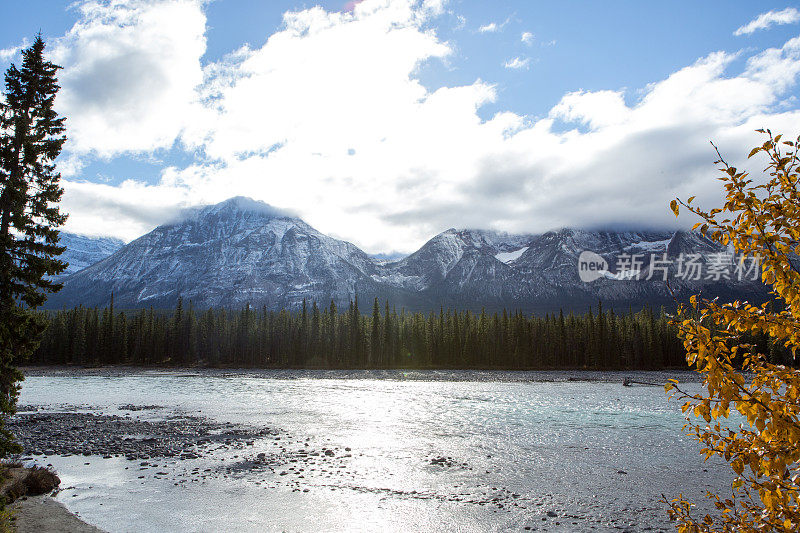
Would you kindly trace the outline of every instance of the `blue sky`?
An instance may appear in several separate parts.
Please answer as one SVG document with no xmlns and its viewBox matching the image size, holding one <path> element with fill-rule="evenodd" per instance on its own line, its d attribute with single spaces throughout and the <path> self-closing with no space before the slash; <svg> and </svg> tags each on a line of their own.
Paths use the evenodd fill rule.
<svg viewBox="0 0 800 533">
<path fill-rule="evenodd" d="M 296 212 L 322 231 L 350 240 L 370 251 L 411 250 L 430 236 L 453 225 L 512 231 L 542 231 L 566 225 L 593 227 L 661 227 L 673 224 L 665 205 L 672 196 L 692 193 L 712 203 L 719 199 L 705 142 L 713 137 L 737 155 L 758 140 L 748 126 L 792 127 L 797 121 L 798 5 L 790 2 L 588 2 L 367 0 L 355 6 L 340 2 L 152 0 L 64 2 L 32 0 L 0 4 L 0 68 L 17 59 L 13 52 L 41 30 L 55 59 L 64 65 L 62 111 L 69 119 L 70 139 L 62 159 L 70 230 L 132 238 L 170 218 L 178 208 L 244 194 Z M 764 22 L 734 33 L 761 15 Z"/>
</svg>

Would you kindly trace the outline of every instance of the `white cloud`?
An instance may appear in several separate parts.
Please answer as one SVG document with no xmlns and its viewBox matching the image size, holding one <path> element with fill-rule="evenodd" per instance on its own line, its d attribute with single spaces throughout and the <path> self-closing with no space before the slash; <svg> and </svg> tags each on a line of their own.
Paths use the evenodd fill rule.
<svg viewBox="0 0 800 533">
<path fill-rule="evenodd" d="M 61 180 L 65 191 L 61 203 L 64 211 L 70 214 L 65 226 L 67 231 L 94 236 L 114 236 L 128 241 L 138 237 L 160 224 L 169 220 L 179 208 L 189 205 L 190 191 L 162 183 L 153 187 L 134 180 L 127 180 L 117 186 L 81 181 Z"/>
<path fill-rule="evenodd" d="M 767 29 L 773 25 L 781 25 L 797 23 L 800 19 L 800 12 L 795 8 L 787 8 L 779 11 L 773 10 L 759 15 L 754 19 L 737 29 L 734 33 L 735 36 L 748 35 L 758 30 Z"/>
<path fill-rule="evenodd" d="M 523 32 L 521 35 L 521 40 L 524 44 L 529 45 L 533 43 L 535 37 L 534 36 L 531 32 Z"/>
<path fill-rule="evenodd" d="M 511 17 L 507 17 L 503 22 L 499 23 L 493 21 L 487 24 L 483 25 L 478 28 L 478 33 L 495 33 L 500 31 L 511 21 Z"/>
<path fill-rule="evenodd" d="M 424 20 L 409 2 L 364 2 L 357 5 L 352 13 L 329 13 L 319 7 L 285 14 L 283 30 L 272 35 L 263 47 L 243 53 L 229 68 L 229 82 L 218 89 L 218 106 L 198 115 L 188 129 L 186 138 L 214 157 L 228 160 L 282 146 L 296 150 L 302 147 L 310 153 L 326 156 L 347 152 L 349 148 L 367 143 L 379 143 L 391 126 L 405 123 L 415 112 L 427 91 L 411 74 L 421 62 L 431 58 L 441 58 L 450 53 L 450 48 L 437 40 L 434 34 L 420 28 Z"/>
<path fill-rule="evenodd" d="M 329 12 L 317 7 L 285 14 L 284 26 L 260 46 L 238 50 L 220 62 L 204 65 L 199 90 L 173 82 L 181 89 L 169 89 L 194 107 L 165 117 L 164 137 L 127 134 L 109 141 L 115 123 L 81 131 L 83 146 L 99 151 L 125 150 L 128 141 L 139 147 L 163 147 L 176 138 L 208 155 L 185 168 L 166 168 L 159 183 L 148 185 L 132 180 L 116 186 L 78 181 L 77 169 L 66 183 L 65 206 L 71 215 L 67 228 L 86 232 L 93 229 L 130 238 L 153 227 L 180 206 L 221 201 L 235 195 L 246 195 L 298 213 L 319 230 L 354 242 L 368 251 L 413 250 L 437 232 L 453 226 L 481 227 L 512 231 L 543 231 L 561 226 L 666 226 L 676 223 L 667 206 L 673 196 L 698 195 L 698 202 L 717 205 L 720 196 L 708 140 L 712 139 L 734 160 L 760 139 L 751 130 L 764 126 L 796 136 L 800 113 L 790 99 L 800 75 L 800 37 L 787 42 L 783 47 L 755 52 L 738 72 L 731 73 L 736 55 L 716 52 L 647 86 L 635 99 L 623 89 L 569 92 L 543 119 L 503 111 L 484 121 L 478 114 L 481 107 L 497 98 L 496 86 L 480 79 L 466 85 L 427 90 L 416 78 L 420 65 L 448 57 L 452 48 L 432 31 L 433 10 L 413 0 L 365 0 L 346 13 Z M 164 108 L 141 106 L 130 96 L 131 106 L 141 117 L 124 116 L 119 130 L 138 132 L 136 124 L 157 124 Z M 109 30 L 90 16 L 85 24 L 111 39 L 106 48 L 117 51 L 112 33 L 127 42 L 126 26 L 113 23 Z M 197 76 L 198 52 L 173 56 L 175 70 Z M 65 58 L 73 41 L 80 52 L 87 36 L 75 35 L 63 43 Z M 180 38 L 196 44 L 204 32 L 203 24 Z M 137 9 L 147 12 L 155 4 L 141 3 Z M 82 60 L 67 66 L 81 71 Z"/>
<path fill-rule="evenodd" d="M 527 69 L 529 66 L 530 58 L 515 57 L 508 60 L 504 63 L 504 67 L 508 69 Z"/>
<path fill-rule="evenodd" d="M 0 62 L 8 62 L 12 60 L 16 55 L 20 49 L 19 47 L 12 47 L 4 49 L 0 49 Z"/>
<path fill-rule="evenodd" d="M 427 11 L 427 15 L 434 16 L 441 15 L 444 11 L 445 4 L 447 3 L 447 0 L 424 0 L 422 3 L 422 9 Z"/>
<path fill-rule="evenodd" d="M 7 63 L 12 61 L 17 58 L 20 51 L 30 46 L 28 39 L 24 38 L 22 42 L 18 45 L 9 47 L 4 49 L 0 49 L 0 63 Z"/>
<path fill-rule="evenodd" d="M 800 36 L 787 41 L 781 49 L 771 48 L 757 54 L 747 60 L 746 75 L 755 81 L 779 91 L 783 91 L 794 85 L 800 70 L 800 63 L 798 59 L 800 55 Z"/>
<path fill-rule="evenodd" d="M 194 111 L 196 98 L 195 87 L 203 81 L 200 59 L 205 50 L 205 19 L 201 0 L 112 0 L 84 2 L 79 7 L 81 18 L 64 37 L 57 39 L 49 52 L 54 61 L 65 68 L 60 74 L 62 89 L 56 102 L 60 112 L 68 117 L 68 150 L 77 153 L 93 152 L 106 157 L 122 152 L 150 151 L 171 146 Z"/>
<path fill-rule="evenodd" d="M 556 106 L 551 109 L 550 117 L 562 120 L 566 122 L 576 122 L 586 124 L 595 129 L 624 122 L 630 112 L 624 101 L 624 95 L 622 91 L 598 91 L 592 92 L 579 91 L 566 94 Z"/>
</svg>

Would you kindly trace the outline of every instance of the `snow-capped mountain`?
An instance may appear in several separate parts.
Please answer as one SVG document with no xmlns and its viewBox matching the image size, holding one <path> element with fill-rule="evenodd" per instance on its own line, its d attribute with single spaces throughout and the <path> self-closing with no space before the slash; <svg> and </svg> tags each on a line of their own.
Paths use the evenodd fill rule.
<svg viewBox="0 0 800 533">
<path fill-rule="evenodd" d="M 705 276 L 715 255 L 724 255 L 725 250 L 697 233 L 657 231 L 629 232 L 591 231 L 568 229 L 536 235 L 514 235 L 488 231 L 451 229 L 439 234 L 409 256 L 393 261 L 369 256 L 354 245 L 324 235 L 295 216 L 241 196 L 212 206 L 188 210 L 172 223 L 162 225 L 99 262 L 66 278 L 64 289 L 49 299 L 48 307 L 68 305 L 106 305 L 113 290 L 117 307 L 172 307 L 180 296 L 198 306 L 266 306 L 273 309 L 299 306 L 304 299 L 326 305 L 332 300 L 342 307 L 358 296 L 363 302 L 377 296 L 409 309 L 436 309 L 447 306 L 476 309 L 519 308 L 530 311 L 548 311 L 560 308 L 582 310 L 601 299 L 607 305 L 671 304 L 674 293 L 681 298 L 702 290 L 704 295 L 763 299 L 766 293 L 759 281 L 737 281 L 731 264 L 727 276 Z M 588 283 L 579 278 L 578 261 L 584 251 L 592 251 L 609 265 L 598 279 Z M 705 269 L 700 277 L 680 279 L 685 257 L 691 256 L 696 268 Z M 662 279 L 666 270 L 670 287 Z"/>
<path fill-rule="evenodd" d="M 727 265 L 727 276 L 709 276 L 709 260 L 725 254 L 725 250 L 697 233 L 657 231 L 630 232 L 590 231 L 568 229 L 537 235 L 509 235 L 483 231 L 450 229 L 429 240 L 421 249 L 400 261 L 383 266 L 373 280 L 425 296 L 426 300 L 459 307 L 514 307 L 534 311 L 548 311 L 560 309 L 585 309 L 601 300 L 608 305 L 629 306 L 672 304 L 675 296 L 682 298 L 701 291 L 707 296 L 740 297 L 755 300 L 764 299 L 765 291 L 759 281 L 735 279 L 733 264 Z M 588 283 L 581 280 L 578 269 L 579 258 L 584 251 L 593 252 L 607 261 L 608 270 L 601 278 Z M 686 258 L 694 262 L 694 271 L 680 270 Z M 664 280 L 665 268 L 669 285 Z"/>
<path fill-rule="evenodd" d="M 539 297 L 550 295 L 555 297 L 555 290 L 536 272 L 522 278 L 510 262 L 534 236 L 528 235 L 512 235 L 480 230 L 463 230 L 449 229 L 428 241 L 417 251 L 402 260 L 382 266 L 373 278 L 376 282 L 424 296 L 426 300 L 440 304 L 473 307 L 500 307 L 520 300 L 535 293 Z"/>
<path fill-rule="evenodd" d="M 369 256 L 352 244 L 323 235 L 301 220 L 261 202 L 239 197 L 215 205 L 186 211 L 178 220 L 158 227 L 151 232 L 133 241 L 106 259 L 68 278 L 62 291 L 51 297 L 48 306 L 68 305 L 79 302 L 90 305 L 107 303 L 113 290 L 116 305 L 122 308 L 147 306 L 162 307 L 172 306 L 180 296 L 200 307 L 213 306 L 241 307 L 247 304 L 276 308 L 296 305 L 304 299 L 327 302 L 331 299 L 341 302 L 348 301 L 358 293 L 375 293 L 370 275 L 376 273 L 376 266 Z"/>
<path fill-rule="evenodd" d="M 560 296 L 567 300 L 588 305 L 599 300 L 620 305 L 639 306 L 643 303 L 671 305 L 676 297 L 684 299 L 701 291 L 705 297 L 741 298 L 762 301 L 766 296 L 766 291 L 754 271 L 738 279 L 735 264 L 725 248 L 695 232 L 677 231 L 612 232 L 563 229 L 534 237 L 527 249 L 512 263 L 522 276 L 538 273 L 559 289 Z M 583 251 L 593 251 L 608 263 L 608 272 L 597 280 L 588 283 L 581 281 L 577 267 L 580 256 Z M 718 265 L 719 275 L 714 274 L 712 263 L 728 260 L 730 264 Z"/>
<path fill-rule="evenodd" d="M 111 255 L 123 246 L 124 242 L 116 238 L 102 237 L 92 237 L 65 232 L 60 232 L 60 240 L 59 244 L 67 248 L 61 255 L 59 259 L 68 263 L 68 267 L 60 276 L 67 276 L 83 269 Z"/>
</svg>

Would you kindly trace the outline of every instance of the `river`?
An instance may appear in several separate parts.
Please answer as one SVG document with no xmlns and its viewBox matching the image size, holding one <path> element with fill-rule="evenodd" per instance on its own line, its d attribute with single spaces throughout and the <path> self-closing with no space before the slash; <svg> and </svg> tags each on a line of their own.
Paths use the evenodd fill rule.
<svg viewBox="0 0 800 533">
<path fill-rule="evenodd" d="M 27 372 L 20 397 L 21 416 L 72 416 L 58 423 L 61 442 L 37 442 L 31 460 L 56 468 L 63 482 L 56 498 L 88 522 L 110 531 L 558 531 L 671 530 L 661 496 L 675 497 L 680 492 L 699 501 L 707 489 L 724 490 L 731 478 L 727 466 L 714 461 L 703 462 L 698 444 L 680 432 L 684 421 L 678 401 L 669 402 L 661 386 L 622 386 L 623 376 L 657 384 L 677 376 L 692 391 L 700 390 L 696 375 L 689 373 L 399 371 L 373 372 L 175 370 L 171 371 L 126 369 L 87 371 L 32 369 Z M 126 423 L 170 424 L 168 432 L 191 422 L 204 425 L 206 437 L 191 445 L 185 456 L 143 452 L 95 448 L 88 456 L 80 453 L 82 442 L 91 440 L 74 420 L 86 423 L 85 417 L 100 421 L 93 431 L 103 433 L 104 417 L 113 417 L 124 429 Z M 251 435 L 227 437 L 225 427 L 252 428 Z M 127 443 L 154 437 L 128 434 Z M 77 450 L 63 447 L 70 438 L 78 443 Z"/>
</svg>

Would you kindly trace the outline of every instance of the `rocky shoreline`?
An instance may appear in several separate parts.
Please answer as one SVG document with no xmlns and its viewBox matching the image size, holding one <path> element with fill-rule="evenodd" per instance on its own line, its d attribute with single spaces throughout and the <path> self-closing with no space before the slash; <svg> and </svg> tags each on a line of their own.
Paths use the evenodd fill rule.
<svg viewBox="0 0 800 533">
<path fill-rule="evenodd" d="M 164 420 L 147 421 L 125 416 L 80 412 L 39 412 L 38 408 L 31 406 L 19 406 L 17 415 L 9 422 L 8 427 L 17 436 L 27 455 L 94 456 L 109 458 L 122 456 L 130 460 L 160 458 L 194 459 L 220 450 L 239 449 L 252 444 L 254 440 L 274 436 L 275 432 L 267 428 L 257 429 L 244 427 L 229 423 L 216 423 L 200 417 L 192 416 L 173 415 Z M 158 408 L 157 406 L 144 406 L 122 405 L 119 410 L 133 412 Z"/>
<path fill-rule="evenodd" d="M 24 465 L 45 462 L 49 456 L 77 456 L 110 458 L 123 457 L 133 463 L 140 470 L 162 466 L 152 461 L 169 459 L 175 461 L 195 459 L 224 450 L 237 450 L 253 444 L 254 440 L 273 436 L 275 432 L 265 428 L 259 429 L 247 428 L 228 423 L 214 423 L 200 417 L 173 415 L 164 420 L 141 420 L 131 417 L 134 412 L 157 410 L 158 406 L 120 405 L 120 411 L 129 413 L 122 416 L 77 411 L 75 407 L 67 407 L 61 412 L 43 412 L 40 407 L 20 405 L 18 412 L 8 423 L 9 429 L 16 435 L 23 447 L 24 453 L 19 459 Z M 82 533 L 102 533 L 102 530 L 85 522 L 47 494 L 18 497 L 11 507 L 14 518 L 14 526 L 19 533 L 41 533 L 66 531 Z M 158 470 L 154 477 L 166 476 L 172 472 Z"/>
</svg>

